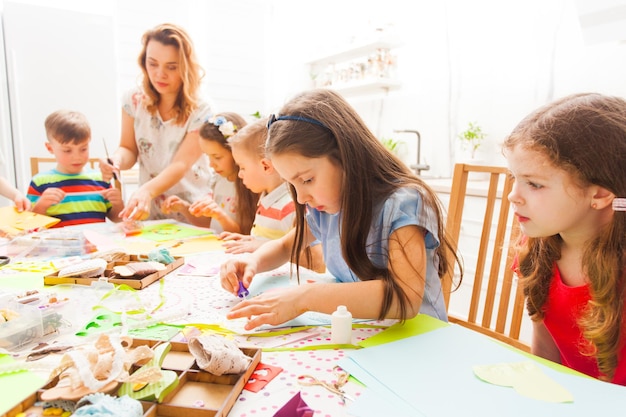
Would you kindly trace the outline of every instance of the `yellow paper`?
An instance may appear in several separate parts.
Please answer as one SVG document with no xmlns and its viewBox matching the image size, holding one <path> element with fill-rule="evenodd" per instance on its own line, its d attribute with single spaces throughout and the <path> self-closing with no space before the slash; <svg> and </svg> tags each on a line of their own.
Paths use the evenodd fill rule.
<svg viewBox="0 0 626 417">
<path fill-rule="evenodd" d="M 557 403 L 574 402 L 572 394 L 563 387 L 543 373 L 537 365 L 531 361 L 524 362 L 509 363 L 475 366 L 473 368 L 475 375 L 483 381 L 496 385 L 514 388 L 520 395 L 530 398 L 543 401 Z"/>
<path fill-rule="evenodd" d="M 51 227 L 60 221 L 60 219 L 53 217 L 43 215 L 28 211 L 18 212 L 14 206 L 7 206 L 5 207 L 0 207 L 0 229 L 10 236 L 14 236 L 26 231 Z"/>
</svg>

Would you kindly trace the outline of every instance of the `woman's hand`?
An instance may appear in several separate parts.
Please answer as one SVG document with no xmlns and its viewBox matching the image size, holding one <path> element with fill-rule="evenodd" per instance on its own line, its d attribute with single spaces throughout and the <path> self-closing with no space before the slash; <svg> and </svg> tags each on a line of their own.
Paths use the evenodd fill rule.
<svg viewBox="0 0 626 417">
<path fill-rule="evenodd" d="M 134 220 L 144 220 L 148 218 L 150 214 L 150 204 L 152 200 L 152 195 L 141 187 L 133 193 L 125 207 L 119 214 L 120 218 Z"/>
<path fill-rule="evenodd" d="M 16 208 L 19 212 L 30 210 L 31 206 L 31 202 L 19 192 L 17 192 L 14 197 L 13 200 L 14 203 Z"/>
<path fill-rule="evenodd" d="M 233 307 L 226 317 L 229 319 L 234 319 L 247 317 L 249 319 L 244 328 L 249 331 L 264 324 L 275 326 L 297 317 L 307 311 L 297 302 L 303 299 L 302 295 L 306 288 L 306 285 L 299 285 L 290 287 L 270 290 L 262 294 L 243 301 Z"/>
</svg>

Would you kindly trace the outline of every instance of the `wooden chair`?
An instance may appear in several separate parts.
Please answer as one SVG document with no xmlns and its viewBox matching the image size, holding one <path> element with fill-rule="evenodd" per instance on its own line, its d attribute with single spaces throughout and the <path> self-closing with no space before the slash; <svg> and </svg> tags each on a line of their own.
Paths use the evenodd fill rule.
<svg viewBox="0 0 626 417">
<path fill-rule="evenodd" d="M 30 160 L 31 172 L 31 176 L 33 176 L 40 172 L 40 164 L 46 164 L 50 166 L 56 163 L 56 159 L 51 157 L 31 157 Z M 89 158 L 89 164 L 92 169 L 98 168 L 99 159 L 97 158 Z"/>
<path fill-rule="evenodd" d="M 31 172 L 31 176 L 33 176 L 40 172 L 40 164 L 45 164 L 49 166 L 56 164 L 56 159 L 51 157 L 31 157 L 30 160 Z M 89 158 L 89 163 L 90 168 L 94 169 L 98 168 L 99 158 Z M 121 181 L 116 181 L 114 185 L 118 189 L 122 190 Z"/>
<path fill-rule="evenodd" d="M 465 285 L 451 293 L 453 282 L 458 271 L 452 271 L 443 278 L 443 289 L 450 322 L 459 324 L 482 333 L 526 351 L 531 351 L 527 344 L 519 340 L 522 320 L 525 311 L 524 296 L 511 268 L 514 252 L 514 245 L 520 233 L 516 218 L 510 211 L 510 204 L 507 197 L 512 188 L 513 181 L 505 167 L 456 164 L 454 172 L 446 223 L 446 230 L 459 252 L 464 264 L 464 274 L 463 283 L 470 283 L 472 289 L 467 314 L 460 315 L 451 309 L 451 304 L 467 304 L 467 295 L 463 301 L 462 290 Z M 472 219 L 465 207 L 467 201 L 471 201 L 473 213 L 484 211 L 484 218 Z M 477 175 L 488 176 L 488 182 L 467 181 Z M 472 241 L 472 234 L 478 238 L 478 242 Z M 460 232 L 463 225 L 464 233 L 462 239 Z M 466 309 L 468 305 L 463 305 L 460 310 Z M 489 184 L 484 191 L 484 183 Z"/>
</svg>

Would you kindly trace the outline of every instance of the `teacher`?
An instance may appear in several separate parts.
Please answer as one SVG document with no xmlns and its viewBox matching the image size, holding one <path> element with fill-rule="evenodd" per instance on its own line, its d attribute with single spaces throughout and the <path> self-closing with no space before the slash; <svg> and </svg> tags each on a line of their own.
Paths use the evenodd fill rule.
<svg viewBox="0 0 626 417">
<path fill-rule="evenodd" d="M 119 171 L 129 169 L 139 162 L 139 187 L 131 196 L 119 217 L 136 220 L 171 218 L 182 221 L 187 221 L 179 213 L 164 214 L 159 206 L 169 195 L 176 195 L 187 201 L 195 201 L 208 192 L 211 173 L 208 162 L 200 149 L 198 132 L 201 125 L 211 114 L 211 107 L 199 98 L 200 83 L 204 73 L 197 60 L 190 37 L 182 27 L 166 23 L 147 31 L 142 38 L 143 47 L 138 59 L 143 75 L 142 86 L 130 90 L 124 95 L 122 114 L 122 128 L 120 144 L 109 160 L 100 160 L 100 166 L 105 180 L 110 180 L 115 172 L 119 176 Z"/>
</svg>

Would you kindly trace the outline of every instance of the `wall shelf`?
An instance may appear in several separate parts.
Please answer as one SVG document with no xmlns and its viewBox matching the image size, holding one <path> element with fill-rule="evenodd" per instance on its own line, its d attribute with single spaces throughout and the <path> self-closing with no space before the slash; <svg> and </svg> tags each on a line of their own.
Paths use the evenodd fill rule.
<svg viewBox="0 0 626 417">
<path fill-rule="evenodd" d="M 315 87 L 328 88 L 347 95 L 365 94 L 383 90 L 387 91 L 398 88 L 402 85 L 395 77 L 396 57 L 389 52 L 400 44 L 399 40 L 389 37 L 379 37 L 379 38 L 349 45 L 341 49 L 335 48 L 335 50 L 307 62 Z"/>
<path fill-rule="evenodd" d="M 376 51 L 378 49 L 392 49 L 400 45 L 400 40 L 389 38 L 381 38 L 372 41 L 348 45 L 344 48 L 338 49 L 331 51 L 327 54 L 320 56 L 307 62 L 307 64 L 316 67 L 324 66 L 329 64 L 346 61 L 365 56 Z"/>
</svg>

